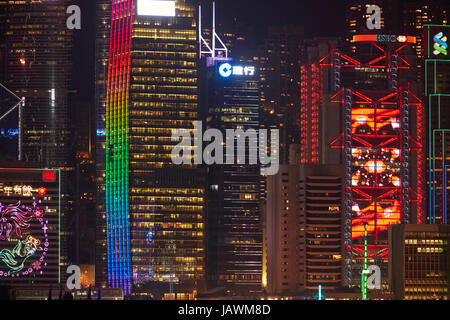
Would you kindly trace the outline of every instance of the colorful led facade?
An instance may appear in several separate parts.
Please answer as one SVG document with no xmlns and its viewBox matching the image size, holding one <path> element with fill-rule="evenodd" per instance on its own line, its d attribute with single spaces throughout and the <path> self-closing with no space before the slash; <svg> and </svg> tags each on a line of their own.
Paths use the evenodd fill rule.
<svg viewBox="0 0 450 320">
<path fill-rule="evenodd" d="M 336 51 L 321 60 L 321 65 L 330 67 L 333 71 L 332 79 L 337 92 L 330 98 L 331 102 L 339 104 L 343 107 L 343 133 L 331 143 L 331 148 L 342 149 L 343 162 L 345 167 L 345 178 L 346 198 L 344 202 L 345 285 L 351 286 L 352 273 L 362 272 L 360 264 L 364 257 L 364 233 L 367 228 L 367 258 L 380 266 L 385 276 L 388 250 L 387 232 L 390 225 L 415 222 L 423 223 L 425 214 L 424 208 L 425 190 L 425 159 L 423 149 L 425 144 L 424 109 L 421 100 L 412 92 L 408 74 L 411 65 L 406 61 L 408 42 L 403 41 L 404 37 L 389 43 L 377 38 L 371 40 L 355 36 L 354 41 L 355 47 L 362 52 L 356 59 Z M 369 52 L 368 47 L 374 49 Z"/>
<path fill-rule="evenodd" d="M 60 170 L 48 169 L 16 168 L 0 168 L 0 283 L 4 285 L 10 285 L 14 287 L 36 285 L 46 285 L 60 283 L 62 274 L 60 270 L 61 252 L 60 239 L 61 181 Z"/>
<path fill-rule="evenodd" d="M 106 111 L 106 206 L 108 261 L 108 286 L 113 287 L 123 287 L 126 295 L 150 283 L 167 284 L 165 292 L 169 292 L 169 284 L 178 286 L 191 293 L 197 284 L 204 279 L 204 223 L 203 219 L 204 201 L 204 176 L 195 165 L 178 166 L 172 163 L 171 152 L 176 143 L 171 140 L 172 132 L 181 128 L 193 131 L 193 122 L 198 116 L 197 36 L 196 31 L 195 8 L 185 0 L 175 1 L 176 16 L 152 15 L 151 6 L 147 7 L 143 15 L 137 15 L 137 7 L 146 1 L 118 1 L 113 1 L 112 12 Z"/>
<path fill-rule="evenodd" d="M 427 25 L 424 31 L 425 45 L 425 94 L 428 106 L 428 183 L 429 211 L 427 222 L 431 224 L 448 224 L 448 196 L 450 164 L 450 124 L 449 113 L 447 109 L 450 102 L 450 87 L 449 83 L 450 75 L 450 57 L 447 42 L 450 37 L 450 26 Z"/>
</svg>

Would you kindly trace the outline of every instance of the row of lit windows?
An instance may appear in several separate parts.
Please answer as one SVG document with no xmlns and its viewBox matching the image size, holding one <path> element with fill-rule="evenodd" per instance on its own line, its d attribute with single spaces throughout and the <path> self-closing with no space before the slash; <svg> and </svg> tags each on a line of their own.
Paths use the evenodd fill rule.
<svg viewBox="0 0 450 320">
<path fill-rule="evenodd" d="M 166 119 L 168 120 L 162 119 L 151 119 L 147 120 L 131 120 L 131 125 L 132 127 L 139 126 L 146 126 L 144 127 L 153 126 L 157 126 L 155 127 L 164 126 L 170 127 L 185 128 L 183 127 L 189 128 L 193 127 L 193 121 L 191 120 L 174 120 Z"/>
<path fill-rule="evenodd" d="M 422 244 L 439 245 L 443 245 L 448 243 L 448 241 L 443 239 L 420 239 L 422 240 L 414 239 L 406 239 L 405 242 L 405 244 Z"/>
<path fill-rule="evenodd" d="M 161 58 L 165 58 L 178 59 L 176 58 L 185 59 L 194 59 L 198 56 L 196 52 L 174 51 L 140 51 L 134 50 L 133 53 L 133 57 L 144 57 L 151 56 L 151 58 L 159 57 Z"/>
<path fill-rule="evenodd" d="M 130 140 L 131 141 L 131 145 L 132 147 L 133 143 L 139 144 L 146 143 L 144 144 L 160 142 L 163 144 L 173 144 L 171 136 L 165 136 L 167 137 L 161 136 L 132 136 Z"/>
<path fill-rule="evenodd" d="M 149 203 L 156 202 L 167 202 L 174 203 L 172 202 L 191 203 L 203 203 L 204 199 L 200 197 L 166 197 L 146 196 L 132 196 L 130 201 L 137 202 L 145 202 Z"/>
<path fill-rule="evenodd" d="M 165 43 L 145 42 L 143 43 L 137 42 L 133 45 L 136 50 L 148 51 L 159 50 L 169 50 L 183 52 L 196 52 L 196 46 L 191 44 L 185 43 Z"/>
<path fill-rule="evenodd" d="M 131 93 L 132 99 L 148 99 L 169 100 L 197 100 L 197 95 L 177 94 L 166 94 L 146 93 Z"/>
<path fill-rule="evenodd" d="M 188 109 L 197 109 L 198 104 L 194 103 L 190 103 L 180 102 L 175 103 L 171 102 L 134 102 L 133 101 L 132 106 L 136 108 L 149 108 L 170 109 L 175 109 L 179 110 Z M 132 115 L 134 111 L 131 111 Z"/>
<path fill-rule="evenodd" d="M 169 211 L 190 212 L 199 212 L 203 211 L 203 206 L 195 206 L 181 205 L 177 205 L 171 204 L 173 205 L 131 205 L 131 211 L 135 212 L 138 211 L 147 211 L 152 212 L 152 210 L 159 211 Z"/>
<path fill-rule="evenodd" d="M 164 134 L 170 136 L 175 133 L 176 133 L 178 129 L 172 128 L 131 128 L 132 135 L 133 134 L 143 134 L 160 135 Z M 194 129 L 186 129 L 190 134 L 194 134 Z"/>
<path fill-rule="evenodd" d="M 133 38 L 142 38 L 158 40 L 175 40 L 196 41 L 197 39 L 196 30 L 192 30 L 162 29 L 153 28 L 149 29 L 145 28 L 135 28 L 133 31 Z"/>
<path fill-rule="evenodd" d="M 130 162 L 130 166 L 133 168 L 146 169 L 150 169 L 174 167 L 179 167 L 179 165 L 175 165 L 170 159 L 170 161 L 168 160 L 164 162 L 160 161 L 148 161 L 148 160 L 144 162 Z M 196 168 L 199 166 L 191 164 L 190 164 L 188 165 L 181 165 L 184 167 L 192 168 Z"/>
<path fill-rule="evenodd" d="M 159 194 L 163 193 L 164 194 L 176 194 L 195 195 L 204 194 L 204 189 L 199 189 L 185 188 L 181 189 L 173 188 L 131 188 L 131 192 L 134 194 L 151 194 L 155 193 Z"/>
<path fill-rule="evenodd" d="M 194 224 L 192 223 L 182 223 L 178 222 L 178 223 L 171 222 L 157 223 L 152 222 L 148 223 L 132 223 L 132 226 L 138 228 L 142 229 L 155 228 L 160 231 L 160 228 L 165 229 L 201 229 L 204 227 L 203 223 Z"/>
<path fill-rule="evenodd" d="M 197 74 L 197 70 L 195 69 L 180 69 L 158 68 L 153 68 L 137 67 L 133 67 L 132 69 L 132 73 L 135 74 L 143 74 L 141 73 L 150 74 L 157 74 L 172 75 L 176 75 L 180 76 L 183 75 L 187 75 L 196 76 Z"/>
<path fill-rule="evenodd" d="M 131 90 L 136 91 L 145 91 L 150 92 L 165 93 L 177 92 L 178 93 L 193 93 L 195 94 L 197 92 L 198 88 L 197 86 L 187 86 L 159 85 L 148 85 L 138 84 L 134 84 L 131 86 Z"/>
<path fill-rule="evenodd" d="M 165 60 L 145 59 L 133 59 L 132 64 L 135 66 L 144 66 L 142 67 L 149 66 L 173 66 L 190 67 L 195 68 L 197 63 L 184 60 Z"/>
<path fill-rule="evenodd" d="M 172 118 L 186 118 L 197 119 L 198 112 L 187 112 L 181 111 L 177 112 L 173 111 L 135 111 L 133 110 L 129 112 L 130 116 L 130 117 L 135 116 L 142 118 L 147 117 L 151 117 Z"/>
<path fill-rule="evenodd" d="M 198 83 L 197 78 L 193 78 L 173 77 L 157 76 L 153 77 L 147 76 L 133 76 L 132 79 L 136 82 L 147 82 L 168 83 L 187 83 L 194 84 Z"/>
</svg>

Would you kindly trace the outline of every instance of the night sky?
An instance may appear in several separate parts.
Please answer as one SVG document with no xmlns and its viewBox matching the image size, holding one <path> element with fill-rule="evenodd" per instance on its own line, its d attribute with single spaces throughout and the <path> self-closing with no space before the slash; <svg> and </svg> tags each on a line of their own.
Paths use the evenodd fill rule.
<svg viewBox="0 0 450 320">
<path fill-rule="evenodd" d="M 344 1 L 326 0 L 216 0 L 216 9 L 218 32 L 236 32 L 235 27 L 239 26 L 240 30 L 247 38 L 249 46 L 256 46 L 264 40 L 268 27 L 272 25 L 295 24 L 304 24 L 306 36 L 342 36 L 344 25 Z M 95 38 L 95 0 L 77 0 L 73 1 L 80 6 L 82 14 L 82 30 L 75 30 L 74 57 L 74 68 L 73 87 L 77 92 L 77 100 L 89 102 L 92 106 L 94 102 Z M 211 12 L 211 0 L 201 0 L 204 8 L 204 26 L 208 28 L 207 12 Z"/>
</svg>

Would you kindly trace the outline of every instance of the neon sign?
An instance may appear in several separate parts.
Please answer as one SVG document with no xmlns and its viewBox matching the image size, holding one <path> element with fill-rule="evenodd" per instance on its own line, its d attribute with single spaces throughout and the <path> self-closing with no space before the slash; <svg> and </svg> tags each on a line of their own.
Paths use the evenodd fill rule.
<svg viewBox="0 0 450 320">
<path fill-rule="evenodd" d="M 33 197 L 33 193 L 39 194 L 40 195 L 45 194 L 46 189 L 42 187 L 40 188 L 33 188 L 32 186 L 28 185 L 19 185 L 9 186 L 1 184 L 0 185 L 0 194 L 2 193 L 8 197 L 13 196 Z"/>
<path fill-rule="evenodd" d="M 227 78 L 231 76 L 232 74 L 233 69 L 230 63 L 224 63 L 219 66 L 219 73 L 222 77 Z"/>
<path fill-rule="evenodd" d="M 224 78 L 228 78 L 232 75 L 241 76 L 254 76 L 255 74 L 255 67 L 253 66 L 233 66 L 229 63 L 228 62 L 220 64 L 218 70 L 220 75 Z"/>
<path fill-rule="evenodd" d="M 25 205 L 20 202 L 4 206 L 0 202 L 0 277 L 7 277 L 16 278 L 29 275 L 35 272 L 43 273 L 42 267 L 48 266 L 45 261 L 46 255 L 49 249 L 49 240 L 47 232 L 48 228 L 48 220 L 44 219 L 44 210 L 41 206 L 43 201 L 39 200 L 38 202 L 33 202 L 32 206 Z M 42 228 L 30 227 L 33 225 L 40 225 Z"/>
<path fill-rule="evenodd" d="M 417 38 L 413 36 L 409 36 L 401 35 L 400 36 L 394 35 L 372 34 L 362 34 L 360 35 L 354 35 L 353 38 L 353 42 L 381 42 L 398 43 L 396 42 L 403 43 L 415 43 L 417 42 Z"/>
<path fill-rule="evenodd" d="M 42 172 L 42 181 L 44 182 L 51 183 L 56 182 L 57 176 L 57 172 L 52 170 L 46 170 Z"/>
<path fill-rule="evenodd" d="M 17 129 L 10 129 L 0 128 L 0 135 L 8 139 L 12 139 L 19 134 L 19 130 Z"/>
<path fill-rule="evenodd" d="M 433 52 L 433 54 L 437 56 L 438 55 L 442 54 L 446 56 L 448 53 L 446 49 L 447 49 L 447 37 L 443 35 L 442 31 L 434 36 L 434 43 L 435 41 L 433 48 L 435 49 Z"/>
</svg>

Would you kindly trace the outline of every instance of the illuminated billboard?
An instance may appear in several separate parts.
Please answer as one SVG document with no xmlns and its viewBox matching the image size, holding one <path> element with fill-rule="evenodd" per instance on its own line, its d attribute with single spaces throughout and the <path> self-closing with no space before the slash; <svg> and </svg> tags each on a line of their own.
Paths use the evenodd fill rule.
<svg viewBox="0 0 450 320">
<path fill-rule="evenodd" d="M 174 17 L 176 13 L 175 1 L 165 0 L 137 0 L 137 14 L 145 16 L 161 16 Z"/>
<path fill-rule="evenodd" d="M 59 239 L 60 231 L 60 171 L 56 170 L 0 168 L 0 282 L 4 281 L 25 284 L 60 283 L 60 243 Z"/>
</svg>

